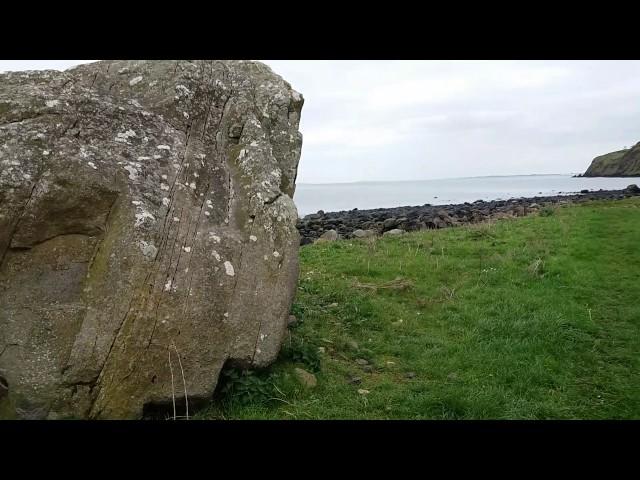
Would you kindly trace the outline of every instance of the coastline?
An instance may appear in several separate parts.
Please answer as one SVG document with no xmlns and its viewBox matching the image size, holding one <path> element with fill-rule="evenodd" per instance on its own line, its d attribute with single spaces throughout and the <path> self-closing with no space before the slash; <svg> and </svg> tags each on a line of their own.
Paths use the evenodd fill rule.
<svg viewBox="0 0 640 480">
<path fill-rule="evenodd" d="M 311 244 L 327 232 L 334 230 L 341 238 L 359 238 L 368 236 L 383 235 L 389 232 L 398 234 L 408 231 L 445 228 L 477 223 L 488 220 L 524 216 L 554 205 L 577 203 L 595 200 L 617 200 L 640 195 L 640 188 L 633 183 L 624 189 L 612 190 L 584 191 L 577 193 L 549 196 L 525 197 L 507 200 L 500 200 L 467 202 L 460 204 L 407 206 L 361 210 L 355 209 L 330 212 L 321 211 L 307 215 L 298 220 L 297 225 L 302 245 Z M 336 237 L 332 232 L 324 237 L 331 239 Z"/>
</svg>

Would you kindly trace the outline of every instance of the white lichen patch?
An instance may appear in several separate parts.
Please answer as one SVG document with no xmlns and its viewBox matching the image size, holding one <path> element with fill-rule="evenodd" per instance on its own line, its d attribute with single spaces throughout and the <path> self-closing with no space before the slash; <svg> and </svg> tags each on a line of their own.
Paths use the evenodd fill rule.
<svg viewBox="0 0 640 480">
<path fill-rule="evenodd" d="M 190 188 L 194 190 L 197 188 L 196 185 L 196 183 L 195 182 L 191 182 L 189 185 Z"/>
<path fill-rule="evenodd" d="M 216 243 L 220 243 L 221 239 L 220 237 L 216 235 L 212 232 L 210 232 L 209 235 L 212 240 Z"/>
<path fill-rule="evenodd" d="M 167 175 L 161 175 L 161 177 L 163 180 L 167 180 Z"/>
<path fill-rule="evenodd" d="M 138 243 L 144 256 L 149 258 L 154 259 L 158 251 L 158 249 L 151 243 L 147 243 L 146 241 L 140 240 Z"/>
<path fill-rule="evenodd" d="M 128 165 L 123 168 L 129 172 L 129 179 L 134 180 L 136 180 L 138 176 L 138 172 L 135 167 L 131 166 L 132 165 Z"/>
<path fill-rule="evenodd" d="M 170 190 L 170 188 L 167 184 L 161 183 L 160 187 L 162 191 L 163 190 L 168 191 Z"/>
<path fill-rule="evenodd" d="M 173 280 L 169 279 L 164 286 L 164 291 L 170 291 L 172 286 L 172 281 Z"/>
<path fill-rule="evenodd" d="M 129 138 L 137 137 L 136 132 L 130 129 L 125 132 L 121 132 L 117 134 L 115 140 L 116 142 L 125 143 L 129 143 Z"/>
<path fill-rule="evenodd" d="M 142 108 L 142 105 L 138 104 L 140 103 L 135 100 L 136 99 L 132 99 L 128 101 L 129 104 L 133 106 L 138 108 Z"/>
<path fill-rule="evenodd" d="M 212 251 L 212 256 L 218 261 L 222 260 L 221 259 L 221 255 L 220 257 L 219 253 L 215 250 Z"/>
<path fill-rule="evenodd" d="M 251 240 L 249 241 L 255 242 L 257 241 L 257 237 L 253 235 L 250 235 L 249 239 Z"/>
<path fill-rule="evenodd" d="M 58 100 L 48 100 L 50 101 L 46 101 L 45 103 L 47 107 L 52 108 L 60 104 L 60 101 Z"/>
<path fill-rule="evenodd" d="M 176 90 L 180 95 L 187 96 L 191 94 L 191 91 L 185 86 L 181 84 L 180 84 L 175 87 Z"/>
<path fill-rule="evenodd" d="M 89 162 L 87 163 L 88 165 L 89 166 L 95 170 L 97 170 L 97 166 L 92 162 Z"/>
<path fill-rule="evenodd" d="M 205 210 L 204 215 L 208 217 L 209 215 L 210 217 L 210 212 L 206 211 Z"/>
<path fill-rule="evenodd" d="M 155 217 L 150 213 L 142 208 L 143 207 L 139 207 L 137 208 L 141 211 L 140 212 L 135 214 L 136 221 L 135 223 L 135 227 L 138 227 L 144 223 L 148 219 L 152 219 L 150 220 L 155 221 Z"/>
<path fill-rule="evenodd" d="M 162 204 L 165 206 L 168 206 L 170 203 L 170 199 L 166 197 L 165 196 L 162 200 Z"/>
<path fill-rule="evenodd" d="M 50 152 L 49 150 L 45 150 L 41 153 L 45 156 L 47 156 L 51 153 Z"/>
<path fill-rule="evenodd" d="M 190 253 L 191 249 L 191 247 L 183 247 L 183 251 L 187 252 L 185 253 Z"/>
<path fill-rule="evenodd" d="M 129 85 L 132 86 L 136 85 L 137 84 L 143 80 L 143 77 L 141 76 L 137 76 L 129 81 Z"/>
<path fill-rule="evenodd" d="M 280 253 L 278 251 L 274 251 L 273 254 L 274 257 L 276 258 L 280 257 Z"/>
<path fill-rule="evenodd" d="M 234 268 L 230 261 L 225 261 L 224 263 L 225 273 L 229 276 L 234 276 L 235 274 Z"/>
<path fill-rule="evenodd" d="M 179 222 L 181 220 L 177 217 L 173 217 L 173 221 L 175 222 Z"/>
<path fill-rule="evenodd" d="M 139 161 L 142 161 L 151 160 L 151 157 L 144 156 L 141 156 L 137 157 L 138 162 Z"/>
<path fill-rule="evenodd" d="M 157 149 L 164 150 L 170 150 L 170 146 L 166 145 L 159 145 L 158 144 Z"/>
</svg>

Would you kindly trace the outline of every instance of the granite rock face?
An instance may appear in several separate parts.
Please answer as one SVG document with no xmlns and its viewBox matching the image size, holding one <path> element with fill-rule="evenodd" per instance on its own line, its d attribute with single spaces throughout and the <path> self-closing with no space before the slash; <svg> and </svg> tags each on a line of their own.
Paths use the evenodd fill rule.
<svg viewBox="0 0 640 480">
<path fill-rule="evenodd" d="M 170 409 L 175 398 L 178 417 L 210 398 L 225 362 L 261 367 L 275 360 L 285 334 L 298 273 L 297 211 L 292 200 L 302 141 L 298 128 L 304 98 L 264 64 L 247 61 L 108 61 L 84 65 L 68 71 L 15 72 L 0 75 L 0 394 L 0 418 L 139 418 L 151 411 Z"/>
</svg>

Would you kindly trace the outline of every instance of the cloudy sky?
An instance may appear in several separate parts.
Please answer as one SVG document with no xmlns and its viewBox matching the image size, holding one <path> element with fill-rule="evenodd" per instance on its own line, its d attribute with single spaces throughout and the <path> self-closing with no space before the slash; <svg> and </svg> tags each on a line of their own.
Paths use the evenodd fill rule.
<svg viewBox="0 0 640 480">
<path fill-rule="evenodd" d="M 298 181 L 304 183 L 405 180 L 512 174 L 576 173 L 584 171 L 594 156 L 635 144 L 640 138 L 640 61 L 272 61 L 266 60 L 268 64 L 305 97 L 301 126 L 304 138 Z M 84 61 L 32 61 L 0 61 L 0 71 L 47 68 L 64 69 Z"/>
</svg>

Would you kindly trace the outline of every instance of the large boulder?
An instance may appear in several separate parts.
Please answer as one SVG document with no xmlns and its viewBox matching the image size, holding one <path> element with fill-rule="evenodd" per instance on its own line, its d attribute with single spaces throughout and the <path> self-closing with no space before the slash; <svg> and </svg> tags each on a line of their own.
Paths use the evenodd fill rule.
<svg viewBox="0 0 640 480">
<path fill-rule="evenodd" d="M 335 241 L 339 239 L 339 236 L 336 230 L 332 229 L 328 230 L 321 235 L 316 242 L 316 243 L 329 242 Z"/>
<path fill-rule="evenodd" d="M 285 334 L 298 273 L 297 211 L 292 200 L 302 140 L 298 130 L 303 98 L 267 66 L 253 61 L 108 61 L 84 65 L 68 71 L 15 72 L 0 75 L 0 389 L 0 418 L 139 418 L 158 411 L 183 416 L 211 398 L 221 370 L 227 362 L 256 367 L 266 366 L 276 358 Z"/>
</svg>

